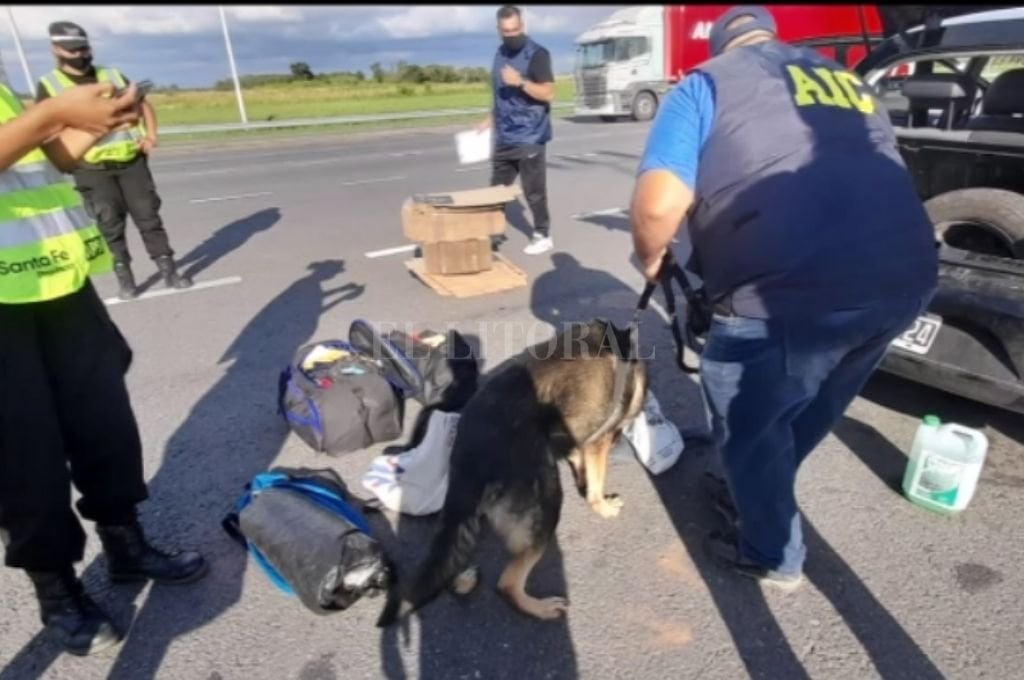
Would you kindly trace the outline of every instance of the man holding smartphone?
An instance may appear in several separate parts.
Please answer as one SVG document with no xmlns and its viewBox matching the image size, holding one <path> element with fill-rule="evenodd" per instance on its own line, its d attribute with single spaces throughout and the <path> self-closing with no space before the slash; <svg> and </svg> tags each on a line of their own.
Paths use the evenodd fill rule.
<svg viewBox="0 0 1024 680">
<path fill-rule="evenodd" d="M 122 300 L 138 296 L 125 234 L 127 217 L 129 213 L 140 232 L 148 254 L 155 262 L 168 287 L 189 288 L 192 280 L 177 271 L 169 241 L 159 211 L 161 203 L 148 164 L 148 156 L 158 144 L 156 116 L 152 106 L 142 98 L 142 119 L 138 125 L 110 133 L 88 152 L 73 173 L 76 185 L 88 209 L 94 216 L 114 258 L 114 270 L 118 280 Z M 130 83 L 117 69 L 93 66 L 91 49 L 86 32 L 76 23 L 61 21 L 49 25 L 52 48 L 58 67 L 40 79 L 36 97 L 37 102 L 79 85 L 110 81 L 118 91 Z"/>
</svg>

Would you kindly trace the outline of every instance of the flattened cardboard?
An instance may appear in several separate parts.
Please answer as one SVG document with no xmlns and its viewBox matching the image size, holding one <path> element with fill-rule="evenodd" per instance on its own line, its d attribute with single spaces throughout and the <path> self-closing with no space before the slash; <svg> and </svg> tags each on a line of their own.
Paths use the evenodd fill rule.
<svg viewBox="0 0 1024 680">
<path fill-rule="evenodd" d="M 445 297 L 464 298 L 473 297 L 501 292 L 527 286 L 528 280 L 527 274 L 499 254 L 495 254 L 493 267 L 486 271 L 470 275 L 456 275 L 452 276 L 434 275 L 426 273 L 422 258 L 407 260 L 405 264 L 412 274 L 440 295 Z"/>
<path fill-rule="evenodd" d="M 477 207 L 502 205 L 518 198 L 521 194 L 521 189 L 516 185 L 499 185 L 496 186 L 470 190 L 429 194 L 417 194 L 412 197 L 412 201 L 440 207 Z"/>
<path fill-rule="evenodd" d="M 480 238 L 457 241 L 426 242 L 422 247 L 426 273 L 444 275 L 473 274 L 490 269 L 492 265 L 492 246 L 490 238 Z"/>
</svg>

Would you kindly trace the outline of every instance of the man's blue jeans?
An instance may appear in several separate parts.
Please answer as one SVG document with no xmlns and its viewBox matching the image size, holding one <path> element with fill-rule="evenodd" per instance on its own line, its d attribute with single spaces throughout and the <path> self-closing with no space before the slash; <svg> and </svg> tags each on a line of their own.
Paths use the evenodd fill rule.
<svg viewBox="0 0 1024 680">
<path fill-rule="evenodd" d="M 795 480 L 800 464 L 833 428 L 883 358 L 891 341 L 910 326 L 930 301 L 930 295 L 923 298 L 898 298 L 870 307 L 828 312 L 812 316 L 766 320 L 715 316 L 701 359 L 701 379 L 725 474 L 738 513 L 740 557 L 786 574 L 801 572 L 805 556 L 800 517 L 795 497 Z"/>
</svg>

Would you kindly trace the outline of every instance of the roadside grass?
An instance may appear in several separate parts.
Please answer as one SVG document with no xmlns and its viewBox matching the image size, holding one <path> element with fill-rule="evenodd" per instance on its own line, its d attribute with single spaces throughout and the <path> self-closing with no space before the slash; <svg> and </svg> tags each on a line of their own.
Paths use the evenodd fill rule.
<svg viewBox="0 0 1024 680">
<path fill-rule="evenodd" d="M 381 84 L 370 82 L 340 85 L 314 83 L 308 84 L 301 82 L 251 88 L 242 92 L 249 122 L 395 113 L 449 109 L 482 108 L 488 106 L 491 97 L 489 84 L 437 83 L 417 85 L 407 84 Z M 240 122 L 234 90 L 182 90 L 155 92 L 148 96 L 155 109 L 161 126 L 210 124 Z M 575 85 L 570 78 L 556 81 L 556 102 L 573 102 Z"/>
</svg>

